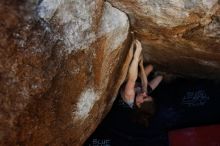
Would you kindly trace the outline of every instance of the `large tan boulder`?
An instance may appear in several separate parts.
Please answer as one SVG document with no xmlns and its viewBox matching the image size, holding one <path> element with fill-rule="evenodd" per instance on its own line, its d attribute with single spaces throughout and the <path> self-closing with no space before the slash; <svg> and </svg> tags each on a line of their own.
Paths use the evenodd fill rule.
<svg viewBox="0 0 220 146">
<path fill-rule="evenodd" d="M 32 1 L 0 1 L 0 8 L 0 70 L 0 145 L 24 145 L 28 146 L 61 145 L 82 145 L 85 140 L 95 129 L 110 108 L 116 96 L 118 88 L 123 80 L 122 70 L 128 49 L 128 36 L 129 22 L 126 14 L 113 7 L 107 2 L 100 0 L 82 0 L 78 1 L 68 0 L 43 0 L 39 3 Z"/>
<path fill-rule="evenodd" d="M 29 146 L 58 145 L 81 145 L 95 129 L 110 109 L 120 86 L 125 78 L 129 62 L 129 56 L 127 56 L 131 42 L 129 31 L 134 31 L 134 37 L 139 39 L 143 44 L 145 62 L 154 64 L 159 70 L 178 75 L 202 78 L 219 78 L 220 70 L 220 53 L 219 49 L 220 43 L 220 9 L 218 0 L 165 0 L 67 0 L 0 0 L 0 112 L 0 145 L 25 145 Z"/>
<path fill-rule="evenodd" d="M 143 44 L 145 61 L 150 62 L 157 66 L 161 70 L 172 73 L 187 76 L 203 78 L 220 78 L 220 21 L 220 6 L 218 0 L 107 0 L 112 4 L 129 15 L 133 31 L 136 32 L 136 36 Z"/>
</svg>

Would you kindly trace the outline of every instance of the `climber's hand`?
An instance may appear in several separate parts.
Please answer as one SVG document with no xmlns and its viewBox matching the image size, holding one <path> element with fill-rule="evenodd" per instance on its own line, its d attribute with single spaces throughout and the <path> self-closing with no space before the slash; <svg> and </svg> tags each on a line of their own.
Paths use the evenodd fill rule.
<svg viewBox="0 0 220 146">
<path fill-rule="evenodd" d="M 147 93 L 138 93 L 136 97 L 136 104 L 139 108 L 143 102 L 148 101 L 152 101 L 152 97 L 148 95 L 149 90 L 148 92 L 147 90 Z M 148 86 L 152 89 L 150 90 L 153 90 L 159 85 L 163 78 L 162 76 L 158 76 L 156 77 L 152 80 L 149 82 L 147 86 Z M 153 66 L 151 65 L 147 65 L 149 66 L 145 67 L 145 73 L 148 78 L 148 75 L 152 72 L 153 68 Z"/>
</svg>

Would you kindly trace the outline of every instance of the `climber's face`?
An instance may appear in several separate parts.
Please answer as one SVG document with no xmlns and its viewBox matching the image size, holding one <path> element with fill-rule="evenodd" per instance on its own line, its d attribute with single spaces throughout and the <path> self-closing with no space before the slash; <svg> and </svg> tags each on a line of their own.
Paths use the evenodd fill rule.
<svg viewBox="0 0 220 146">
<path fill-rule="evenodd" d="M 147 95 L 145 92 L 143 93 L 141 93 L 137 94 L 136 98 L 136 102 L 135 100 L 137 106 L 140 108 L 142 103 L 146 102 L 144 101 L 148 102 L 149 100 L 149 102 L 153 101 L 152 97 Z"/>
</svg>

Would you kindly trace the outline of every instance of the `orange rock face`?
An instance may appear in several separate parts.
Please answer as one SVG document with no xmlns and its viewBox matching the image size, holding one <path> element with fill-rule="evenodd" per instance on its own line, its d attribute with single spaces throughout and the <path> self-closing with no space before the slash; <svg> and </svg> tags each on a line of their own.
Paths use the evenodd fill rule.
<svg viewBox="0 0 220 146">
<path fill-rule="evenodd" d="M 205 78 L 219 78 L 220 70 L 220 32 L 219 19 L 220 12 L 218 0 L 202 0 L 192 1 L 184 0 L 176 1 L 170 0 L 166 1 L 158 0 L 108 0 L 108 2 L 101 0 L 34 0 L 30 1 L 20 0 L 0 0 L 0 7 L 0 96 L 0 145 L 29 145 L 33 146 L 54 145 L 81 145 L 95 129 L 111 107 L 118 90 L 126 75 L 129 63 L 127 53 L 131 42 L 129 34 L 130 29 L 135 32 L 135 37 L 141 40 L 143 44 L 145 61 L 152 63 L 160 70 L 171 73 L 187 76 Z"/>
<path fill-rule="evenodd" d="M 220 25 L 219 21 L 220 17 L 220 10 L 219 1 L 215 0 L 200 0 L 194 1 L 184 0 L 176 1 L 170 0 L 166 1 L 160 0 L 109 0 L 110 3 L 116 7 L 129 15 L 133 31 L 136 33 L 136 37 L 143 43 L 145 61 L 157 65 L 158 69 L 168 72 L 180 75 L 203 78 L 219 78 L 220 72 Z"/>
<path fill-rule="evenodd" d="M 100 0 L 78 1 L 58 1 L 44 0 L 37 4 L 35 2 L 13 1 L 0 1 L 0 19 L 2 20 L 0 26 L 0 78 L 1 82 L 0 87 L 0 145 L 30 145 L 34 146 L 53 145 L 81 145 L 94 130 L 98 124 L 111 107 L 112 103 L 116 97 L 117 91 L 122 81 L 121 79 L 123 75 L 120 68 L 123 67 L 127 52 L 128 41 L 127 41 L 129 25 L 127 16 L 122 12 L 114 8 L 108 3 Z"/>
</svg>

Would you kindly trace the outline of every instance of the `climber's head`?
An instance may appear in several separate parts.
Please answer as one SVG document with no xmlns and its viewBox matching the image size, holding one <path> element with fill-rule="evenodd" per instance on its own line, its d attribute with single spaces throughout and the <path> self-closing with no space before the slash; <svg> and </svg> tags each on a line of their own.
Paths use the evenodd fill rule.
<svg viewBox="0 0 220 146">
<path fill-rule="evenodd" d="M 143 101 L 142 99 L 137 99 L 138 98 L 142 98 L 143 96 L 144 95 L 140 95 L 136 97 L 136 102 L 135 115 L 135 122 L 146 127 L 147 127 L 152 116 L 154 115 L 155 111 L 155 106 L 154 101 L 151 96 L 143 97 L 147 99 Z"/>
</svg>

